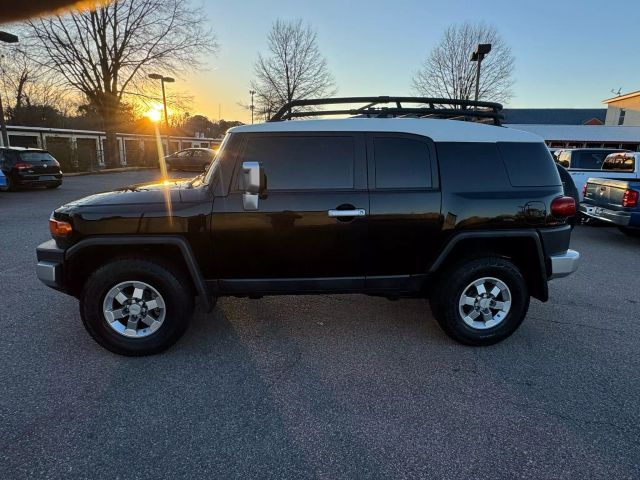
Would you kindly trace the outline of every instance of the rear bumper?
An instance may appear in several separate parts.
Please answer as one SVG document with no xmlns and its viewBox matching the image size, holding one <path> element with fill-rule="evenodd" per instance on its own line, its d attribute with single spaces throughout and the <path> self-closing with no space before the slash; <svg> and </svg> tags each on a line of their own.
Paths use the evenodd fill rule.
<svg viewBox="0 0 640 480">
<path fill-rule="evenodd" d="M 631 226 L 640 226 L 640 212 L 636 213 L 627 211 L 618 211 L 590 205 L 583 203 L 580 206 L 580 212 L 585 215 L 596 219 L 615 224 L 615 225 L 624 227 Z"/>
<path fill-rule="evenodd" d="M 578 269 L 580 261 L 580 254 L 576 250 L 568 249 L 567 251 L 561 254 L 557 254 L 550 256 L 551 268 L 551 274 L 549 279 L 560 278 L 570 275 Z"/>
<path fill-rule="evenodd" d="M 36 272 L 38 279 L 46 285 L 57 290 L 65 291 L 63 278 L 64 250 L 58 247 L 53 239 L 42 244 L 37 247 L 37 259 Z"/>
<path fill-rule="evenodd" d="M 18 173 L 13 175 L 13 180 L 16 185 L 23 186 L 43 186 L 50 185 L 61 184 L 64 176 L 60 173 L 42 174 L 28 174 Z"/>
</svg>

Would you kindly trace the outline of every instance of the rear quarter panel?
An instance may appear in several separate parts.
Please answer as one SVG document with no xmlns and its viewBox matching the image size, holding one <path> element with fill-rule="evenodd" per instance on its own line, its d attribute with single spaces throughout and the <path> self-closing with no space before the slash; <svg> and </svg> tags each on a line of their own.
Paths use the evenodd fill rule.
<svg viewBox="0 0 640 480">
<path fill-rule="evenodd" d="M 552 158 L 544 144 L 540 143 L 540 151 L 545 150 L 546 154 L 536 156 L 534 161 L 539 163 L 530 167 L 544 170 L 545 179 L 532 179 L 527 186 L 527 175 L 514 178 L 506 168 L 504 155 L 509 149 L 502 151 L 497 143 L 468 143 L 437 143 L 442 189 L 442 214 L 444 218 L 444 230 L 449 231 L 477 229 L 508 229 L 546 226 L 554 222 L 549 213 L 551 201 L 563 193 L 561 181 Z"/>
</svg>

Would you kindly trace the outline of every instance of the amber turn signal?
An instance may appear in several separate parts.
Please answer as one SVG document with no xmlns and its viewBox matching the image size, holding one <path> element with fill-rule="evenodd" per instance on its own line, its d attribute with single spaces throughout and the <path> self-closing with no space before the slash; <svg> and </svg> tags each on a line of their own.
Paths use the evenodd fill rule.
<svg viewBox="0 0 640 480">
<path fill-rule="evenodd" d="M 61 221 L 51 218 L 49 221 L 49 226 L 51 234 L 55 237 L 66 237 L 72 233 L 72 228 L 71 224 L 67 222 Z"/>
</svg>

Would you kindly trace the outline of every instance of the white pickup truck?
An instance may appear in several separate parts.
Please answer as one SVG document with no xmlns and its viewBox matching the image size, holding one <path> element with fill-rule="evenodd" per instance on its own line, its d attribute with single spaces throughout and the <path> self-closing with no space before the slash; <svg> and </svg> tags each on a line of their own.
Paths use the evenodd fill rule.
<svg viewBox="0 0 640 480">
<path fill-rule="evenodd" d="M 584 186 L 589 178 L 601 178 L 625 180 L 640 179 L 640 153 L 634 152 L 622 152 L 608 155 L 602 164 L 602 169 L 591 169 L 569 168 L 568 170 L 577 188 L 581 201 L 583 200 Z"/>
</svg>

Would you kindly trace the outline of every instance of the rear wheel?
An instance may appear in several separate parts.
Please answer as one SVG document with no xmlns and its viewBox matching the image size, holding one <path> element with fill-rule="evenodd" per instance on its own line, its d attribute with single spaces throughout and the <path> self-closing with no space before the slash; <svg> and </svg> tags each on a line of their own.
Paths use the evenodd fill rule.
<svg viewBox="0 0 640 480">
<path fill-rule="evenodd" d="M 85 328 L 100 345 L 115 353 L 133 356 L 159 353 L 172 345 L 180 338 L 187 328 L 194 307 L 194 296 L 189 287 L 189 281 L 182 272 L 157 261 L 137 258 L 128 258 L 113 261 L 101 267 L 92 274 L 86 282 L 80 297 L 80 311 Z"/>
<path fill-rule="evenodd" d="M 469 345 L 490 345 L 502 341 L 513 333 L 523 321 L 529 307 L 529 295 L 526 283 L 518 268 L 509 260 L 499 257 L 487 257 L 467 260 L 457 264 L 447 270 L 438 281 L 438 285 L 431 298 L 432 311 L 441 328 L 452 338 L 461 343 Z"/>
</svg>

